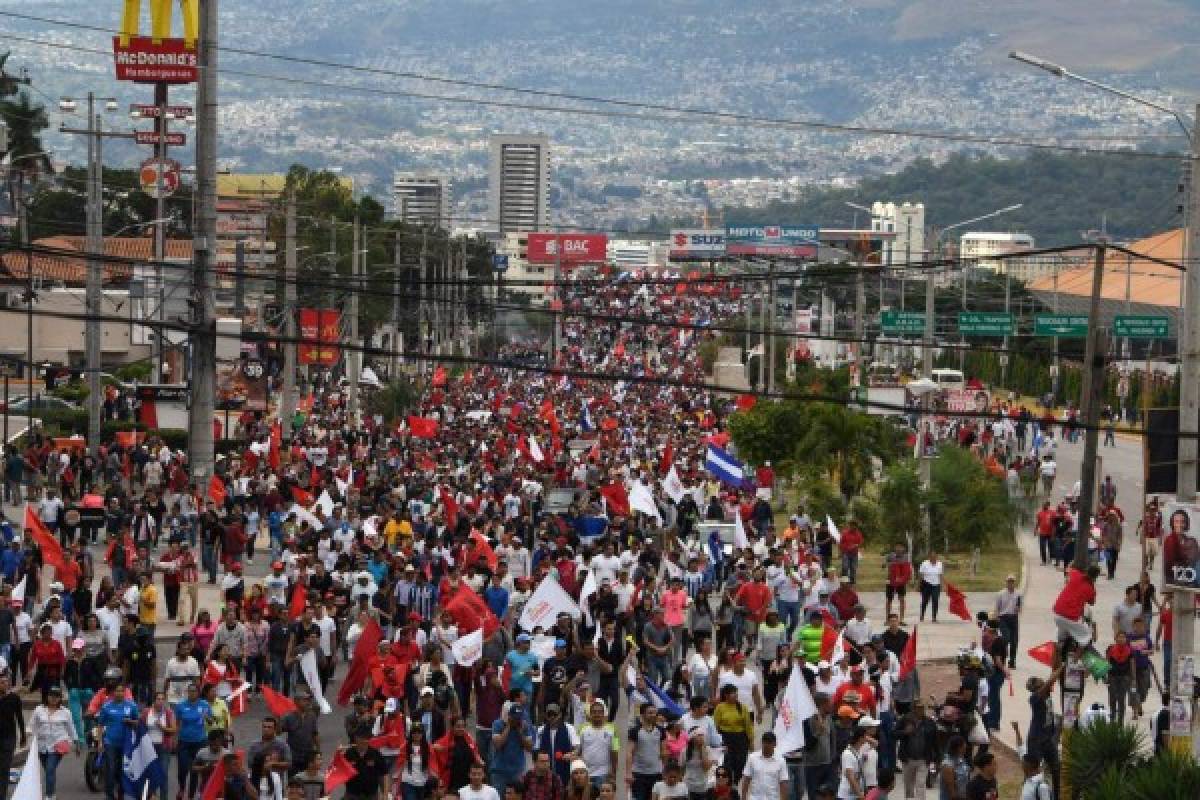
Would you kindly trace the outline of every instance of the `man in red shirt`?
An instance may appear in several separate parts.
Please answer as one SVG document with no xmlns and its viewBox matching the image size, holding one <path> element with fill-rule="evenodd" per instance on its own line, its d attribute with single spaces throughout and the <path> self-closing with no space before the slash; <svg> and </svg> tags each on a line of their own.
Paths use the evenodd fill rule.
<svg viewBox="0 0 1200 800">
<path fill-rule="evenodd" d="M 848 577 L 843 574 L 839 588 L 832 593 L 829 599 L 830 604 L 833 605 L 838 614 L 839 622 L 844 622 L 854 617 L 854 607 L 860 603 L 859 597 L 850 582 Z"/>
<path fill-rule="evenodd" d="M 1097 566 L 1090 566 L 1085 573 L 1072 567 L 1068 569 L 1067 583 L 1060 592 L 1053 606 L 1053 612 L 1060 642 L 1067 637 L 1075 639 L 1085 649 L 1093 639 L 1092 627 L 1084 618 L 1086 606 L 1095 604 L 1096 598 L 1095 582 L 1101 572 Z"/>
<path fill-rule="evenodd" d="M 1055 513 L 1049 501 L 1045 501 L 1040 511 L 1037 513 L 1035 531 L 1039 541 L 1039 549 L 1042 566 L 1048 566 L 1050 558 L 1052 537 L 1055 527 Z"/>
<path fill-rule="evenodd" d="M 733 598 L 736 606 L 741 610 L 745 618 L 745 636 L 748 640 L 747 652 L 752 651 L 756 645 L 758 625 L 765 620 L 767 610 L 771 600 L 771 591 L 765 581 L 765 571 L 760 568 L 755 570 L 751 581 L 742 584 L 737 590 Z M 736 636 L 740 648 L 741 638 Z"/>
<path fill-rule="evenodd" d="M 892 552 L 887 557 L 886 565 L 887 571 L 887 583 L 885 591 L 886 603 L 885 618 L 891 616 L 893 599 L 899 597 L 899 616 L 902 622 L 906 608 L 906 589 L 913 576 L 913 569 L 910 557 L 904 544 L 897 544 Z"/>
<path fill-rule="evenodd" d="M 851 520 L 841 534 L 841 538 L 839 542 L 839 549 L 841 553 L 841 573 L 849 578 L 851 583 L 857 583 L 857 569 L 861 548 L 864 542 L 864 536 L 858 528 L 855 520 Z"/>
<path fill-rule="evenodd" d="M 847 694 L 852 692 L 858 695 L 859 701 L 859 709 L 874 716 L 877 709 L 876 699 L 873 687 L 865 681 L 865 670 L 863 664 L 859 663 L 849 668 L 850 678 L 849 682 L 842 683 L 835 691 L 832 703 L 833 707 L 841 707 Z"/>
</svg>

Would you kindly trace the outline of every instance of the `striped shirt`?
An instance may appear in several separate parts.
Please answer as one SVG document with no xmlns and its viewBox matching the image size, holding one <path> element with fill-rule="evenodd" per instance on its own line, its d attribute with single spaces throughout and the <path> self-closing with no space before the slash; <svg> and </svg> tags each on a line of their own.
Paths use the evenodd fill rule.
<svg viewBox="0 0 1200 800">
<path fill-rule="evenodd" d="M 698 593 L 705 583 L 705 576 L 703 572 L 698 572 L 684 571 L 682 578 L 685 588 L 689 597 L 694 600 Z"/>
<path fill-rule="evenodd" d="M 437 596 L 437 589 L 432 583 L 411 585 L 407 606 L 410 613 L 416 613 L 426 620 L 432 620 Z"/>
</svg>

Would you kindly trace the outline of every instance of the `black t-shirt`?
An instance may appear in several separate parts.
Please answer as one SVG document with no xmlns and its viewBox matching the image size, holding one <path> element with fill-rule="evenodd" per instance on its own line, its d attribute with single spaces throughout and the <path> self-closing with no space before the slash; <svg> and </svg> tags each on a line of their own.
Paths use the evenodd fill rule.
<svg viewBox="0 0 1200 800">
<path fill-rule="evenodd" d="M 16 741 L 19 731 L 23 731 L 25 727 L 21 701 L 17 693 L 11 691 L 0 697 L 0 742 L 9 741 Z"/>
<path fill-rule="evenodd" d="M 544 662 L 542 669 L 544 685 L 543 690 L 543 706 L 553 703 L 559 703 L 562 695 L 562 690 L 568 680 L 568 659 L 552 657 Z"/>
<path fill-rule="evenodd" d="M 0 610 L 0 645 L 6 645 L 11 644 L 11 637 L 15 616 L 10 608 L 4 608 Z"/>
<path fill-rule="evenodd" d="M 996 780 L 987 778 L 980 774 L 976 774 L 968 781 L 967 788 L 967 800 L 998 800 L 998 785 Z"/>
</svg>

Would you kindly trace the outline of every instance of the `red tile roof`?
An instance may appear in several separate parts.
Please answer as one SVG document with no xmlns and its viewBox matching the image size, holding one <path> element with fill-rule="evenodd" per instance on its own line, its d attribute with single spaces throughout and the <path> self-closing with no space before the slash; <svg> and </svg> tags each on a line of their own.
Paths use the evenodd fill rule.
<svg viewBox="0 0 1200 800">
<path fill-rule="evenodd" d="M 81 286 L 86 282 L 87 258 L 36 252 L 31 255 L 18 251 L 4 252 L 0 258 L 0 283 L 22 283 L 27 282 L 31 260 L 35 280 Z M 134 260 L 150 260 L 153 253 L 153 240 L 148 237 L 109 237 L 104 240 L 106 256 Z M 51 250 L 84 253 L 85 238 L 80 236 L 56 236 L 35 240 L 35 247 Z M 104 284 L 122 284 L 128 281 L 133 270 L 131 264 L 116 262 L 104 262 Z M 166 258 L 190 260 L 192 253 L 192 241 L 188 239 L 166 239 Z"/>
</svg>

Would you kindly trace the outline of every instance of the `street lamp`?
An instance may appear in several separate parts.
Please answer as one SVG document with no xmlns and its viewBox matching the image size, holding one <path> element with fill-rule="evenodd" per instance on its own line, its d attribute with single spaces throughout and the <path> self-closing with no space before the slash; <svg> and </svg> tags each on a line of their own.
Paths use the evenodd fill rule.
<svg viewBox="0 0 1200 800">
<path fill-rule="evenodd" d="M 928 425 L 928 400 L 939 387 L 927 376 L 905 384 L 905 390 L 917 400 L 921 410 L 916 428 L 916 443 L 914 447 L 914 457 L 918 459 L 919 474 L 923 490 L 929 491 L 931 479 L 931 469 L 930 456 L 925 447 L 926 430 Z M 927 551 L 932 549 L 932 522 L 927 501 L 925 511 L 926 546 Z"/>
</svg>

